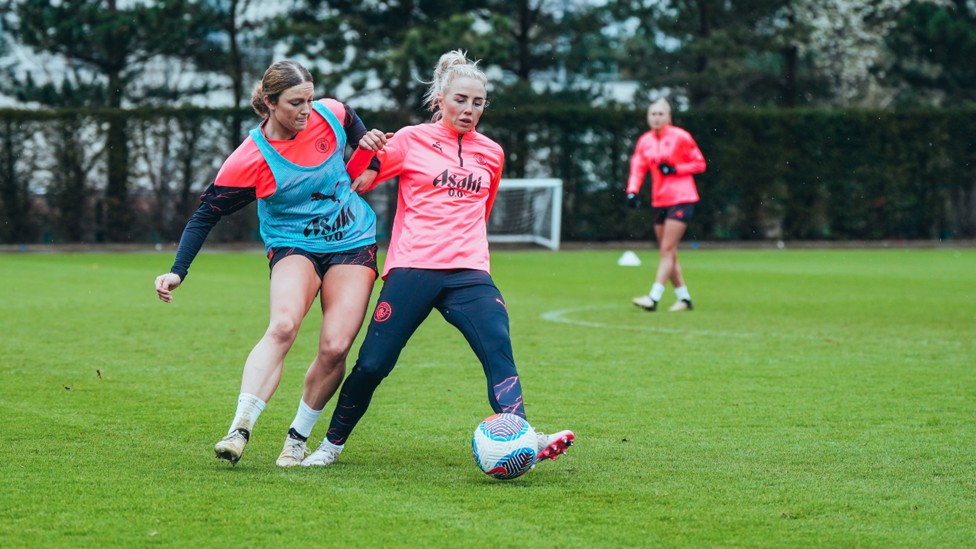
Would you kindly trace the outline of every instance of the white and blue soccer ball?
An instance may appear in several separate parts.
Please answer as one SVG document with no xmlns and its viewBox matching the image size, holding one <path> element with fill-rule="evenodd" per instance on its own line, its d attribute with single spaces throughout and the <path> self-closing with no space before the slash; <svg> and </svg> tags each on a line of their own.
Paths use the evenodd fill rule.
<svg viewBox="0 0 976 549">
<path fill-rule="evenodd" d="M 475 462 L 484 473 L 498 479 L 505 480 L 519 477 L 532 468 L 536 460 L 536 433 L 525 419 L 515 414 L 501 413 L 490 416 L 480 423 L 474 432 L 472 439 L 472 449 Z"/>
</svg>

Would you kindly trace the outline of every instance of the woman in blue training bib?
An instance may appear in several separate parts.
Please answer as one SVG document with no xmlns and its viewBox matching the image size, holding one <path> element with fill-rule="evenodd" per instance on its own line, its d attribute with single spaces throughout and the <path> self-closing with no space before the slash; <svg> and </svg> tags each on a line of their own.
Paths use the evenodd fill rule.
<svg viewBox="0 0 976 549">
<path fill-rule="evenodd" d="M 324 407 L 344 377 L 346 356 L 362 325 L 376 275 L 375 213 L 357 193 L 352 192 L 343 154 L 347 143 L 357 143 L 368 132 L 354 110 L 333 99 L 313 100 L 314 86 L 310 72 L 294 61 L 278 61 L 269 67 L 252 95 L 252 107 L 264 120 L 224 162 L 214 181 L 202 196 L 200 206 L 186 224 L 171 271 L 156 278 L 155 287 L 160 300 L 172 302 L 172 292 L 184 282 L 190 265 L 218 220 L 257 200 L 261 234 L 270 262 L 270 318 L 266 332 L 250 353 L 245 363 L 236 413 L 227 434 L 213 447 L 218 458 L 237 464 L 250 438 L 255 423 L 280 382 L 284 358 L 296 339 L 302 320 L 319 295 L 323 319 L 318 350 L 305 376 L 303 396 L 276 463 L 280 466 L 298 466 L 307 453 L 306 440 Z"/>
</svg>

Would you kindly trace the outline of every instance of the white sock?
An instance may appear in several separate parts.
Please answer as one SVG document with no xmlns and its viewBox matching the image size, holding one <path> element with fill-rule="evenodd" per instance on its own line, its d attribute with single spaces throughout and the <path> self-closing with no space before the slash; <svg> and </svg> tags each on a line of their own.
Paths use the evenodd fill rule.
<svg viewBox="0 0 976 549">
<path fill-rule="evenodd" d="M 249 432 L 251 432 L 255 423 L 267 404 L 256 396 L 251 394 L 241 393 L 239 396 L 237 410 L 228 434 L 238 429 L 244 428 Z"/>
<path fill-rule="evenodd" d="M 679 288 L 675 288 L 675 294 L 679 300 L 686 300 L 691 301 L 690 293 L 685 285 Z"/>
<path fill-rule="evenodd" d="M 652 286 L 649 294 L 650 298 L 656 302 L 660 301 L 665 291 L 665 287 L 659 283 L 655 282 Z"/>
<path fill-rule="evenodd" d="M 325 439 L 324 437 L 320 446 L 323 446 L 332 447 L 337 453 L 342 451 L 344 447 L 344 445 L 337 445 L 331 442 L 325 436 Z"/>
<path fill-rule="evenodd" d="M 306 404 L 301 398 L 296 415 L 290 427 L 299 435 L 307 439 L 311 432 L 316 422 L 322 413 L 322 410 L 314 410 Z"/>
</svg>

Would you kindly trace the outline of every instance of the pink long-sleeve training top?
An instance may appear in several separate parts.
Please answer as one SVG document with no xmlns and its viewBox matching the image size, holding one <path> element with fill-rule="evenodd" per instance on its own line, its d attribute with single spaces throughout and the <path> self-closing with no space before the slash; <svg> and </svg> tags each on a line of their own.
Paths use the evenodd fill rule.
<svg viewBox="0 0 976 549">
<path fill-rule="evenodd" d="M 381 164 L 376 180 L 380 182 L 396 176 L 400 176 L 397 212 L 394 220 L 389 248 L 383 267 L 383 278 L 394 268 L 403 267 L 433 269 L 452 269 L 463 268 L 490 271 L 490 265 L 486 223 L 497 192 L 504 164 L 504 152 L 496 142 L 474 130 L 460 134 L 441 121 L 401 128 L 377 154 Z"/>
<path fill-rule="evenodd" d="M 659 136 L 652 130 L 645 133 L 639 138 L 631 159 L 630 172 L 627 187 L 627 193 L 638 193 L 644 181 L 646 172 L 650 171 L 652 180 L 651 201 L 653 207 L 668 207 L 678 204 L 698 202 L 699 198 L 693 175 L 704 172 L 706 168 L 704 156 L 689 133 L 678 127 L 669 125 L 662 128 Z M 672 175 L 662 175 L 659 166 L 663 162 L 675 167 L 676 173 Z"/>
</svg>

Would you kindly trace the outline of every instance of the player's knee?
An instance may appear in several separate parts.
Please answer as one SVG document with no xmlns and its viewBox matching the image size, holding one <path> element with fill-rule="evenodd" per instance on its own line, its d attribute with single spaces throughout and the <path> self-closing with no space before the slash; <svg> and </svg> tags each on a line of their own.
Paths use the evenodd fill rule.
<svg viewBox="0 0 976 549">
<path fill-rule="evenodd" d="M 352 375 L 370 384 L 375 385 L 379 384 L 391 371 L 393 364 L 379 357 L 373 357 L 361 355 L 357 361 Z"/>
<path fill-rule="evenodd" d="M 294 341 L 297 335 L 300 323 L 290 318 L 273 319 L 266 333 L 275 343 L 289 344 Z"/>
<path fill-rule="evenodd" d="M 320 341 L 318 352 L 318 357 L 321 362 L 332 363 L 340 362 L 345 360 L 347 356 L 353 340 L 345 338 L 325 338 Z"/>
<path fill-rule="evenodd" d="M 487 347 L 491 347 L 493 351 L 497 352 L 497 348 L 511 347 L 510 323 L 507 311 L 503 308 L 498 308 L 491 314 L 484 316 L 479 324 L 478 332 L 479 336 L 478 338 Z"/>
</svg>

